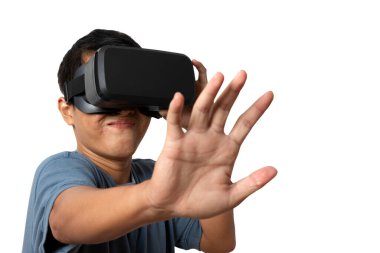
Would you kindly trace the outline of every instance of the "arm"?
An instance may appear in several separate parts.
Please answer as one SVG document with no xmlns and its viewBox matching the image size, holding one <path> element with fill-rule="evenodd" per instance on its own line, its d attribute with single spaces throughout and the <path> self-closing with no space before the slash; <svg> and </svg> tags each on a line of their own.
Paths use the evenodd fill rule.
<svg viewBox="0 0 380 253">
<path fill-rule="evenodd" d="M 101 189 L 85 186 L 79 186 L 68 189 L 62 192 L 57 198 L 49 217 L 49 223 L 54 237 L 61 242 L 69 244 L 86 244 L 99 243 L 115 239 L 143 225 L 167 219 L 171 216 L 156 209 L 152 209 L 145 197 L 144 190 L 146 187 L 147 181 L 137 185 L 123 186 L 105 189 Z"/>
<path fill-rule="evenodd" d="M 214 217 L 208 219 L 204 219 L 200 220 L 202 228 L 202 235 L 201 240 L 200 247 L 202 251 L 210 253 L 215 252 L 219 253 L 226 252 L 231 252 L 235 247 L 235 228 L 234 224 L 233 211 L 231 210 L 224 213 Z"/>
</svg>

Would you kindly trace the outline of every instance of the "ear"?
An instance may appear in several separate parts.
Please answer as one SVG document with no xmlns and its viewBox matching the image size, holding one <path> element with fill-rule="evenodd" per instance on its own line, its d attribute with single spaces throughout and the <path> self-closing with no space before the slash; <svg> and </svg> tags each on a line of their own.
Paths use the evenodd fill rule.
<svg viewBox="0 0 380 253">
<path fill-rule="evenodd" d="M 58 100 L 58 108 L 65 122 L 69 125 L 73 126 L 74 124 L 74 112 L 75 108 L 74 107 L 71 103 L 67 103 L 63 97 L 60 97 Z"/>
</svg>

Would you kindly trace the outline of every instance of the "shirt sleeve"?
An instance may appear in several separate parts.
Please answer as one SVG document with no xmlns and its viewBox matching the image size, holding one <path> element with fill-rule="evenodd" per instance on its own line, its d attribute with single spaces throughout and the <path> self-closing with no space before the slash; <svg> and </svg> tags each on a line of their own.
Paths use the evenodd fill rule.
<svg viewBox="0 0 380 253">
<path fill-rule="evenodd" d="M 198 219 L 184 218 L 175 218 L 173 222 L 174 222 L 174 226 L 176 246 L 177 247 L 187 250 L 190 249 L 195 249 L 200 250 L 200 241 L 202 233 L 202 231 L 200 223 Z"/>
<path fill-rule="evenodd" d="M 24 251 L 28 244 L 33 250 L 27 252 L 36 252 L 40 253 L 44 252 L 44 246 L 49 228 L 49 216 L 54 203 L 60 193 L 69 188 L 76 186 L 91 186 L 96 187 L 96 174 L 93 167 L 88 161 L 67 155 L 49 159 L 40 165 L 36 173 L 29 202 L 29 207 L 28 211 L 27 224 L 24 241 Z"/>
</svg>

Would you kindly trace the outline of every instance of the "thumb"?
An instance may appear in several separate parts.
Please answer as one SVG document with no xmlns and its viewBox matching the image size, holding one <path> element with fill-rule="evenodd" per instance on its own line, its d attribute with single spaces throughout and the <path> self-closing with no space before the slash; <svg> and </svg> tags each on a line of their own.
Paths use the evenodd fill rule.
<svg viewBox="0 0 380 253">
<path fill-rule="evenodd" d="M 277 170 L 273 167 L 268 166 L 260 169 L 254 172 L 248 176 L 244 178 L 233 184 L 231 191 L 231 196 L 230 200 L 233 207 L 235 207 L 241 203 L 245 199 L 250 195 L 263 187 L 277 175 Z"/>
</svg>

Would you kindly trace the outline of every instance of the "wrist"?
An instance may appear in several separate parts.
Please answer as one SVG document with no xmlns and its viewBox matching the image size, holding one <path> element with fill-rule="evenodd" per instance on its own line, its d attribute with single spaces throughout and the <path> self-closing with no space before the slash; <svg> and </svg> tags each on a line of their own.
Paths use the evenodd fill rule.
<svg viewBox="0 0 380 253">
<path fill-rule="evenodd" d="M 156 198 L 156 194 L 151 194 L 157 192 L 157 191 L 154 187 L 151 180 L 147 180 L 142 183 L 143 185 L 144 183 L 143 190 L 143 202 L 145 203 L 146 209 L 147 210 L 149 210 L 150 214 L 152 217 L 154 221 L 162 221 L 170 219 L 174 217 L 175 217 L 174 213 L 168 206 L 164 204 Z"/>
</svg>

